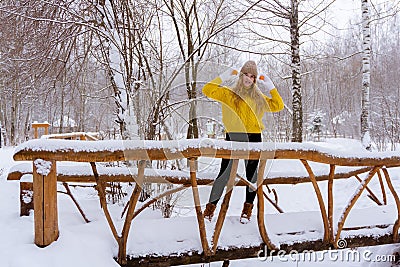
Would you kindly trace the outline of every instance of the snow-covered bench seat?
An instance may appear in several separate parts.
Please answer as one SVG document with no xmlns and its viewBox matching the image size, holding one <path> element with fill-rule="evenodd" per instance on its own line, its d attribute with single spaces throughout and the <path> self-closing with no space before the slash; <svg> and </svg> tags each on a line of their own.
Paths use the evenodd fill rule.
<svg viewBox="0 0 400 267">
<path fill-rule="evenodd" d="M 146 160 L 171 160 L 188 158 L 190 170 L 184 177 L 173 182 L 191 186 L 195 205 L 201 245 L 205 258 L 213 255 L 217 252 L 219 238 L 225 219 L 236 174 L 239 159 L 260 159 L 257 185 L 257 224 L 261 238 L 268 248 L 276 250 L 276 246 L 268 236 L 265 226 L 264 205 L 264 197 L 262 184 L 267 183 L 275 177 L 277 183 L 285 183 L 291 179 L 268 167 L 267 160 L 271 159 L 282 160 L 294 160 L 301 163 L 303 174 L 294 168 L 294 177 L 303 179 L 312 183 L 320 209 L 323 226 L 322 243 L 336 247 L 348 214 L 373 177 L 378 175 L 381 180 L 386 182 L 395 200 L 398 215 L 393 227 L 393 240 L 397 242 L 400 223 L 400 201 L 392 185 L 387 168 L 400 166 L 400 152 L 377 153 L 363 152 L 349 154 L 313 144 L 287 143 L 282 144 L 229 142 L 221 140 L 205 139 L 194 139 L 190 140 L 162 141 L 137 140 L 133 141 L 95 141 L 32 140 L 18 146 L 15 151 L 14 161 L 33 161 L 33 183 L 35 203 L 41 203 L 35 211 L 35 243 L 40 246 L 47 246 L 57 239 L 59 234 L 57 214 L 57 182 L 61 177 L 61 161 L 90 163 L 96 185 L 101 188 L 99 195 L 103 210 L 119 248 L 118 261 L 123 264 L 127 262 L 126 249 L 131 222 L 137 215 L 136 206 L 143 184 L 152 175 L 146 169 Z M 196 168 L 196 160 L 200 157 L 233 159 L 233 165 L 225 196 L 218 217 L 210 248 L 199 198 L 198 186 L 211 177 L 202 177 Z M 138 167 L 135 180 L 136 184 L 127 207 L 124 225 L 120 235 L 117 231 L 107 207 L 104 191 L 105 180 L 100 179 L 102 172 L 99 162 L 114 162 L 123 160 L 138 160 Z M 367 168 L 368 174 L 350 198 L 349 203 L 337 220 L 337 227 L 334 227 L 333 212 L 334 208 L 333 195 L 333 183 L 342 167 L 358 167 Z M 323 174 L 328 183 L 328 196 L 325 204 L 317 181 Z M 317 166 L 323 164 L 327 172 L 319 174 Z M 158 178 L 153 182 L 159 182 L 160 174 L 157 169 Z"/>
</svg>

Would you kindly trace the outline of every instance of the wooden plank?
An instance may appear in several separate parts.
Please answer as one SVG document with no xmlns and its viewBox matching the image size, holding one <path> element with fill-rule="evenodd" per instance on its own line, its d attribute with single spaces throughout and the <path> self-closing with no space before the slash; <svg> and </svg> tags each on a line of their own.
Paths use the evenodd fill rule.
<svg viewBox="0 0 400 267">
<path fill-rule="evenodd" d="M 155 183 L 169 183 L 190 185 L 190 177 L 185 177 L 156 175 L 146 175 L 145 180 L 146 182 Z M 57 181 L 62 182 L 93 183 L 97 182 L 92 174 L 82 173 L 72 174 L 57 173 Z M 293 184 L 306 183 L 310 182 L 309 176 L 296 176 L 292 177 L 266 177 L 263 182 L 264 185 L 281 184 Z M 99 174 L 99 180 L 103 182 L 132 182 L 138 177 L 134 175 L 122 173 L 120 174 L 116 173 L 115 175 Z M 334 179 L 346 179 L 358 174 L 370 171 L 370 166 L 345 173 L 335 173 Z M 20 180 L 23 175 L 33 173 L 29 171 L 22 171 L 14 170 L 8 174 L 7 180 Z M 197 179 L 197 185 L 211 185 L 216 178 L 212 177 Z M 315 177 L 317 181 L 324 181 L 329 179 L 329 175 L 320 175 Z M 242 181 L 238 181 L 234 186 L 246 186 L 247 184 Z M 69 166 L 73 169 L 75 166 Z"/>
<path fill-rule="evenodd" d="M 39 246 L 44 246 L 48 245 L 44 242 L 44 179 L 43 175 L 37 173 L 35 164 L 33 162 L 33 179 L 34 201 L 34 217 L 35 239 L 35 244 Z"/>
<path fill-rule="evenodd" d="M 257 259 L 257 256 L 264 257 L 259 260 L 263 264 L 268 267 L 271 260 L 267 260 L 264 256 L 265 245 L 263 244 L 247 247 L 231 247 L 219 250 L 213 255 L 206 257 L 204 255 L 201 251 L 191 251 L 183 252 L 178 255 L 159 256 L 155 254 L 146 256 L 136 257 L 128 256 L 126 267 L 147 266 L 161 267 L 159 266 L 170 266 L 190 264 L 201 264 L 218 261 L 223 261 L 227 259 L 233 260 L 249 258 Z M 373 236 L 364 235 L 366 236 L 357 236 L 345 239 L 347 243 L 347 248 L 352 248 L 364 246 L 370 246 L 388 244 L 394 243 L 391 235 Z M 288 253 L 296 251 L 296 252 L 300 253 L 304 252 L 328 250 L 330 247 L 321 240 L 317 240 L 313 241 L 308 241 L 300 243 L 282 244 L 280 246 L 280 253 Z M 268 255 L 270 255 L 271 251 L 267 250 Z M 263 263 L 261 260 L 266 259 Z M 274 255 L 279 252 L 277 250 Z"/>
<path fill-rule="evenodd" d="M 51 161 L 52 165 L 50 172 L 48 175 L 44 177 L 44 199 L 45 203 L 44 208 L 45 213 L 44 214 L 44 240 L 46 244 L 51 244 L 52 242 L 57 240 L 59 235 L 58 224 L 57 198 L 57 182 L 56 165 L 56 161 Z"/>
<path fill-rule="evenodd" d="M 42 123 L 34 122 L 33 124 L 32 122 L 32 126 L 33 128 L 37 128 L 40 127 L 38 128 L 48 127 L 51 125 L 47 122 Z"/>
<path fill-rule="evenodd" d="M 56 165 L 55 161 L 51 161 L 51 168 L 48 175 L 43 175 L 38 173 L 35 163 L 33 163 L 33 178 L 34 200 L 34 207 L 35 211 L 34 215 L 35 233 L 35 244 L 41 247 L 46 246 L 57 240 L 59 234 L 58 225 L 57 198 L 57 188 Z"/>
</svg>

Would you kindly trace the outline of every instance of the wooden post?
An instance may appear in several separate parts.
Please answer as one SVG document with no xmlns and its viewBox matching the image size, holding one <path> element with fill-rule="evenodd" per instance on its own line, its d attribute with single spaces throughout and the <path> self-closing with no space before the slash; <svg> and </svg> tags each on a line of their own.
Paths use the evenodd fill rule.
<svg viewBox="0 0 400 267">
<path fill-rule="evenodd" d="M 59 235 L 58 224 L 57 199 L 57 184 L 56 165 L 56 161 L 50 161 L 51 165 L 50 172 L 46 175 L 39 173 L 34 160 L 33 165 L 33 180 L 34 202 L 35 244 L 41 247 L 44 247 L 50 244 L 54 241 L 56 241 Z"/>
<path fill-rule="evenodd" d="M 278 250 L 278 249 L 271 241 L 267 233 L 266 227 L 265 226 L 264 209 L 263 186 L 263 182 L 266 163 L 266 160 L 260 160 L 258 168 L 257 185 L 257 200 L 258 198 L 257 207 L 257 220 L 259 232 L 262 239 L 269 249 L 274 250 Z M 267 253 L 266 250 L 265 253 Z"/>
<path fill-rule="evenodd" d="M 32 126 L 34 129 L 34 138 L 37 139 L 38 137 L 38 127 L 34 127 L 37 125 L 32 124 Z"/>
<path fill-rule="evenodd" d="M 144 174 L 146 163 L 145 159 L 138 162 L 138 178 L 135 180 L 136 184 L 129 201 L 129 205 L 122 232 L 120 237 L 118 240 L 119 250 L 118 257 L 118 261 L 121 265 L 125 265 L 127 262 L 126 250 L 127 246 L 129 232 L 133 218 L 135 209 L 143 187 Z"/>
<path fill-rule="evenodd" d="M 212 239 L 212 246 L 213 244 L 212 250 L 213 254 L 215 254 L 217 249 L 218 240 L 220 235 L 229 205 L 230 200 L 232 193 L 233 188 L 235 183 L 235 179 L 237 171 L 239 159 L 233 159 L 230 175 L 228 182 L 227 182 L 225 194 L 219 213 L 214 232 Z"/>
<path fill-rule="evenodd" d="M 47 122 L 42 123 L 34 122 L 33 124 L 32 122 L 32 127 L 34 130 L 34 137 L 35 139 L 39 138 L 38 132 L 38 128 L 43 128 L 44 130 L 44 134 L 47 135 L 48 135 L 49 131 L 49 126 L 51 125 Z"/>
<path fill-rule="evenodd" d="M 340 239 L 340 234 L 343 228 L 346 219 L 352 208 L 362 193 L 377 171 L 379 171 L 380 167 L 381 166 L 375 166 L 369 173 L 367 178 L 359 185 L 359 187 L 348 204 L 340 217 L 341 218 L 339 222 L 338 223 L 337 230 L 335 238 L 335 248 L 337 248 L 339 239 Z"/>
<path fill-rule="evenodd" d="M 333 185 L 335 169 L 335 165 L 334 164 L 330 164 L 330 169 L 328 181 L 328 211 L 329 231 L 329 242 L 330 244 L 334 244 L 334 235 L 333 216 L 334 204 L 333 189 Z"/>
<path fill-rule="evenodd" d="M 20 216 L 29 216 L 30 214 L 30 210 L 34 210 L 33 199 L 33 183 L 31 182 L 22 182 L 21 180 L 20 185 Z"/>
<path fill-rule="evenodd" d="M 324 233 L 323 242 L 328 244 L 329 240 L 329 229 L 330 229 L 329 225 L 329 221 L 327 213 L 320 189 L 319 188 L 314 174 L 310 166 L 307 161 L 307 160 L 300 159 L 300 160 L 304 166 L 308 173 L 318 200 L 319 205 L 324 226 Z"/>
<path fill-rule="evenodd" d="M 206 229 L 204 221 L 204 217 L 202 212 L 201 209 L 200 198 L 197 184 L 196 171 L 197 164 L 196 163 L 196 159 L 194 158 L 188 158 L 190 169 L 190 177 L 191 181 L 192 191 L 195 207 L 198 224 L 200 238 L 203 250 L 205 256 L 210 256 L 211 254 L 208 243 L 206 233 Z"/>
<path fill-rule="evenodd" d="M 382 176 L 380 172 L 380 171 L 377 172 L 378 176 L 380 185 L 382 194 L 383 201 L 384 205 L 387 205 L 387 200 L 385 188 L 383 182 Z"/>
<path fill-rule="evenodd" d="M 397 212 L 397 218 L 393 227 L 393 242 L 400 242 L 398 241 L 399 236 L 398 232 L 400 225 L 400 201 L 399 197 L 394 188 L 392 183 L 388 172 L 386 168 L 383 168 L 382 170 L 388 186 L 394 198 L 396 204 Z"/>
</svg>

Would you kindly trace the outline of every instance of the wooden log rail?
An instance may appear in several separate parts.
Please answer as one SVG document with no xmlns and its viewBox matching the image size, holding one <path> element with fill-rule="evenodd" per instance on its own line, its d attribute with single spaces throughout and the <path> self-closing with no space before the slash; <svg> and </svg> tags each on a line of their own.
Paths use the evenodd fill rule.
<svg viewBox="0 0 400 267">
<path fill-rule="evenodd" d="M 265 168 L 267 160 L 274 159 L 296 159 L 301 161 L 309 176 L 309 180 L 312 184 L 317 197 L 324 227 L 323 243 L 336 248 L 346 220 L 352 208 L 376 173 L 384 183 L 380 172 L 382 172 L 389 189 L 394 197 L 397 209 L 397 219 L 394 223 L 393 232 L 393 241 L 398 242 L 398 231 L 400 224 L 400 200 L 392 184 L 387 168 L 400 166 L 400 156 L 399 152 L 341 154 L 337 152 L 310 144 L 288 143 L 282 144 L 260 143 L 245 143 L 208 139 L 197 139 L 177 141 L 148 141 L 144 140 L 128 141 L 99 141 L 95 142 L 81 141 L 47 140 L 30 140 L 17 147 L 14 156 L 15 161 L 33 161 L 33 170 L 35 242 L 38 246 L 47 246 L 57 239 L 59 235 L 56 190 L 57 176 L 57 161 L 89 162 L 98 188 L 101 205 L 114 237 L 119 246 L 118 262 L 122 264 L 126 264 L 126 246 L 132 220 L 142 211 L 135 209 L 143 183 L 147 182 L 145 172 L 145 160 L 172 160 L 185 158 L 189 159 L 190 173 L 190 185 L 185 184 L 164 194 L 169 194 L 191 185 L 199 229 L 199 236 L 205 257 L 214 255 L 217 251 L 218 241 L 230 201 L 231 190 L 227 190 L 216 223 L 211 246 L 208 242 L 199 198 L 197 174 L 195 160 L 200 157 L 227 158 L 233 159 L 233 167 L 227 187 L 232 189 L 236 175 L 237 164 L 239 159 L 260 159 L 259 170 L 257 180 L 257 187 L 258 209 L 257 213 L 259 233 L 264 243 L 271 249 L 277 249 L 276 245 L 271 242 L 265 225 L 264 206 L 264 193 L 263 189 Z M 122 233 L 118 233 L 107 207 L 104 191 L 105 181 L 100 179 L 96 162 L 112 162 L 126 160 L 138 160 L 138 170 L 135 182 L 135 187 L 128 203 Z M 361 183 L 343 212 L 335 228 L 333 220 L 334 203 L 333 198 L 333 184 L 336 166 L 349 166 L 368 167 L 369 174 Z M 328 201 L 324 202 L 314 171 L 309 163 L 311 161 L 330 165 L 330 171 L 327 176 L 328 184 Z M 283 177 L 281 183 L 286 183 Z"/>
</svg>

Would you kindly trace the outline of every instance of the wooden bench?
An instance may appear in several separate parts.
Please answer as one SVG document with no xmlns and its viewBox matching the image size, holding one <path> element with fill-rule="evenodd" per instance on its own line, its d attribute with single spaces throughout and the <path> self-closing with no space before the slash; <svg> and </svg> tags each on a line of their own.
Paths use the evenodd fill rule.
<svg viewBox="0 0 400 267">
<path fill-rule="evenodd" d="M 166 182 L 183 185 L 170 191 L 164 195 L 178 191 L 183 187 L 191 186 L 195 205 L 200 238 L 205 258 L 216 254 L 219 238 L 229 204 L 232 189 L 235 184 L 236 173 L 239 159 L 260 159 L 257 186 L 257 220 L 260 236 L 270 250 L 278 249 L 269 239 L 265 226 L 263 184 L 269 184 L 274 178 L 276 183 L 290 183 L 304 181 L 311 182 L 316 194 L 321 213 L 321 217 L 324 227 L 324 234 L 322 238 L 322 243 L 336 248 L 342 230 L 348 214 L 373 177 L 377 175 L 381 180 L 386 182 L 396 202 L 398 215 L 393 227 L 393 242 L 398 241 L 398 231 L 400 223 L 400 202 L 397 194 L 392 185 L 387 168 L 400 166 L 400 156 L 398 152 L 388 153 L 360 153 L 352 155 L 338 153 L 334 151 L 309 144 L 292 144 L 244 143 L 207 139 L 196 139 L 177 141 L 100 141 L 94 142 L 76 141 L 40 140 L 31 140 L 17 147 L 14 156 L 14 161 L 27 160 L 32 161 L 33 185 L 35 209 L 34 219 L 35 227 L 35 243 L 39 246 L 47 246 L 57 239 L 59 234 L 56 189 L 57 181 L 62 179 L 62 173 L 57 167 L 59 161 L 89 162 L 93 173 L 91 177 L 83 175 L 79 176 L 78 180 L 95 181 L 98 187 L 100 202 L 114 237 L 119 247 L 118 261 L 122 264 L 126 263 L 126 245 L 132 220 L 141 212 L 135 208 L 144 182 Z M 225 196 L 220 210 L 212 239 L 212 246 L 209 245 L 200 204 L 198 185 L 212 183 L 212 178 L 199 179 L 196 167 L 196 159 L 200 157 L 225 158 L 233 158 L 233 165 Z M 125 160 L 138 160 L 137 174 L 127 179 L 135 182 L 135 187 L 129 201 L 124 224 L 121 235 L 117 231 L 107 207 L 104 189 L 106 181 L 120 181 L 126 179 L 102 175 L 97 162 L 111 162 Z M 360 184 L 340 217 L 335 230 L 333 219 L 333 179 L 341 177 L 335 171 L 339 166 L 362 167 L 362 172 L 369 170 L 367 176 Z M 145 168 L 147 160 L 174 160 L 183 158 L 189 159 L 190 172 L 184 178 L 180 177 L 171 179 L 158 174 L 157 177 L 152 177 Z M 266 164 L 268 159 L 277 159 L 281 160 L 292 159 L 300 160 L 309 177 L 279 177 L 263 179 Z M 316 176 L 309 161 L 327 164 L 328 174 Z M 328 181 L 328 200 L 325 204 L 316 178 Z M 352 174 L 343 175 L 348 177 L 358 174 L 358 169 Z M 246 181 L 241 180 L 244 186 Z"/>
</svg>

